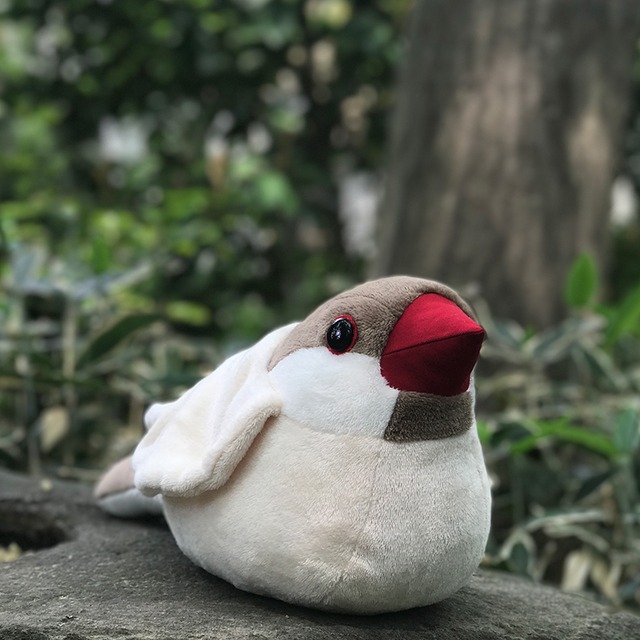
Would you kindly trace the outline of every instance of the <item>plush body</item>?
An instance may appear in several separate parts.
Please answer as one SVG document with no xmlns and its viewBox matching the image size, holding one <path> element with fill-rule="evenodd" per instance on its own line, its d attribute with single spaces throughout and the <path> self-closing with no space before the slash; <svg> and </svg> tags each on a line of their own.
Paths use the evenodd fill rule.
<svg viewBox="0 0 640 640">
<path fill-rule="evenodd" d="M 450 441 L 390 444 L 379 438 L 315 432 L 286 418 L 279 419 L 277 429 L 265 429 L 242 465 L 242 470 L 213 495 L 207 493 L 191 498 L 165 498 L 165 508 L 172 532 L 184 553 L 200 566 L 246 590 L 313 607 L 344 612 L 372 613 L 410 608 L 441 600 L 465 584 L 482 557 L 488 523 L 486 504 L 488 491 L 479 444 L 472 430 Z M 269 459 L 277 454 L 282 463 L 275 465 Z"/>
<path fill-rule="evenodd" d="M 96 491 L 101 505 L 110 512 L 125 517 L 158 509 L 161 494 L 165 516 L 181 550 L 198 565 L 245 590 L 320 609 L 368 614 L 427 605 L 447 597 L 466 583 L 482 557 L 489 529 L 490 490 L 475 426 L 470 378 L 483 335 L 464 302 L 442 284 L 410 278 L 391 278 L 366 284 L 329 301 L 303 322 L 274 331 L 252 348 L 228 360 L 177 401 L 152 407 L 145 418 L 149 429 L 133 456 L 132 466 L 126 461 L 106 475 Z"/>
</svg>

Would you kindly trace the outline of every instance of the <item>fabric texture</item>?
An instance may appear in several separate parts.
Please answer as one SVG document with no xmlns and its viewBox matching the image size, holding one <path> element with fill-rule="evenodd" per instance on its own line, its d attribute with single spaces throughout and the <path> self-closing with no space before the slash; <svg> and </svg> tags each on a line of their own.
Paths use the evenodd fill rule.
<svg viewBox="0 0 640 640">
<path fill-rule="evenodd" d="M 389 443 L 379 438 L 312 431 L 281 415 L 276 428 L 267 428 L 259 435 L 237 473 L 220 490 L 192 498 L 171 497 L 165 500 L 167 519 L 181 550 L 200 566 L 241 588 L 294 603 L 332 611 L 372 614 L 427 605 L 447 597 L 466 582 L 481 560 L 489 528 L 490 501 L 489 486 L 475 429 L 453 438 L 412 443 Z"/>
<path fill-rule="evenodd" d="M 160 495 L 149 497 L 143 495 L 134 485 L 134 473 L 131 457 L 126 457 L 109 468 L 98 482 L 94 490 L 94 496 L 101 509 L 112 515 L 123 518 L 136 518 L 151 515 L 161 515 L 163 511 L 162 499 Z"/>
<path fill-rule="evenodd" d="M 163 498 L 159 495 L 152 497 L 144 496 L 135 486 L 130 488 L 102 496 L 96 500 L 100 508 L 111 515 L 122 518 L 140 518 L 148 516 L 158 516 L 163 515 Z"/>
<path fill-rule="evenodd" d="M 467 581 L 481 559 L 488 535 L 491 495 L 475 425 L 473 391 L 469 378 L 481 331 L 468 307 L 452 290 L 439 283 L 414 278 L 396 277 L 366 283 L 327 302 L 302 322 L 273 332 L 253 347 L 227 360 L 175 402 L 152 405 L 145 417 L 148 430 L 132 457 L 135 488 L 126 487 L 126 469 L 99 484 L 100 501 L 104 509 L 119 515 L 134 515 L 148 499 L 162 500 L 166 519 L 180 547 L 196 564 L 246 590 L 314 608 L 351 613 L 371 614 L 426 605 L 447 597 Z M 349 315 L 357 325 L 357 339 L 349 352 L 333 353 L 327 344 L 327 330 L 340 315 Z M 411 381 L 423 376 L 433 354 L 441 359 L 432 371 L 456 378 L 455 389 L 445 382 L 449 395 L 411 391 Z M 409 366 L 408 381 L 393 387 L 383 375 L 380 359 L 390 341 L 395 354 L 415 349 L 416 358 L 400 360 L 396 367 Z M 445 338 L 473 335 L 474 347 L 459 360 L 422 347 L 427 339 L 439 343 Z M 410 311 L 412 303 L 426 295 L 437 295 L 431 311 L 447 316 L 425 330 L 425 314 Z M 396 342 L 390 340 L 397 325 Z"/>
<path fill-rule="evenodd" d="M 136 449 L 133 458 L 136 487 L 146 495 L 194 495 L 223 485 L 244 455 L 255 437 L 268 421 L 280 413 L 281 403 L 270 382 L 267 373 L 267 365 L 275 347 L 292 330 L 293 324 L 270 333 L 253 347 L 228 359 L 175 402 L 151 407 L 147 421 L 148 431 Z"/>
<path fill-rule="evenodd" d="M 380 360 L 380 372 L 391 386 L 406 391 L 426 393 L 442 396 L 455 396 L 468 390 L 471 373 L 478 359 L 484 336 L 484 330 L 458 307 L 454 302 L 438 294 L 428 293 L 417 297 L 406 309 L 390 333 Z"/>
<path fill-rule="evenodd" d="M 454 302 L 470 318 L 474 317 L 471 309 L 452 289 L 438 282 L 404 276 L 394 276 L 365 283 L 338 295 L 321 305 L 293 330 L 289 336 L 277 347 L 269 364 L 270 370 L 281 360 L 298 349 L 312 347 L 324 344 L 326 330 L 333 320 L 342 315 L 351 315 L 357 322 L 359 335 L 353 351 L 379 359 L 386 344 L 389 334 L 409 304 L 419 296 L 426 293 L 436 293 Z"/>
<path fill-rule="evenodd" d="M 386 429 L 395 406 L 399 391 L 388 386 L 380 374 L 379 361 L 359 353 L 346 353 L 339 356 L 333 355 L 324 347 L 299 349 L 280 362 L 270 373 L 270 380 L 282 403 L 284 413 L 298 424 L 318 431 L 382 437 Z"/>
<path fill-rule="evenodd" d="M 94 490 L 94 497 L 101 498 L 107 495 L 130 489 L 134 486 L 134 473 L 131 461 L 131 457 L 129 456 L 112 465 L 99 481 Z"/>
<path fill-rule="evenodd" d="M 474 424 L 474 404 L 473 387 L 470 382 L 469 391 L 453 396 L 439 396 L 425 393 L 407 392 L 400 392 L 391 417 L 384 433 L 384 439 L 397 442 L 406 442 L 446 438 L 459 435 L 470 429 Z"/>
</svg>

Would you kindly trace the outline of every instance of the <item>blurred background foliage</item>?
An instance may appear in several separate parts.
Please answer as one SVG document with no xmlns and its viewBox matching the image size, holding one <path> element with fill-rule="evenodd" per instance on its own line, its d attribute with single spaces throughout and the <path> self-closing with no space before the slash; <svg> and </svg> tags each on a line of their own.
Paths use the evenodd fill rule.
<svg viewBox="0 0 640 640">
<path fill-rule="evenodd" d="M 375 244 L 373 215 L 384 160 L 386 123 L 392 103 L 394 73 L 402 53 L 404 25 L 410 0 L 277 0 L 118 2 L 87 0 L 0 0 L 0 279 L 0 464 L 10 468 L 90 480 L 108 463 L 129 452 L 140 437 L 142 412 L 149 402 L 174 397 L 223 358 L 275 326 L 304 315 L 319 302 L 363 278 Z M 640 606 L 640 229 L 634 196 L 640 189 L 640 54 L 619 189 L 623 202 L 612 222 L 613 257 L 609 274 L 597 274 L 589 257 L 582 255 L 567 278 L 567 300 L 574 312 L 559 326 L 540 332 L 492 317 L 482 300 L 473 301 L 490 335 L 478 375 L 479 427 L 494 483 L 494 525 L 485 563 L 579 590 L 587 589 L 617 605 Z"/>
<path fill-rule="evenodd" d="M 352 247 L 343 243 L 339 203 L 347 177 L 366 177 L 380 166 L 384 147 L 384 127 L 392 93 L 392 77 L 401 49 L 400 32 L 409 4 L 407 0 L 350 3 L 345 0 L 212 2 L 197 0 L 145 3 L 37 0 L 0 3 L 0 142 L 0 224 L 3 258 L 3 385 L 29 392 L 3 395 L 1 410 L 14 426 L 0 450 L 5 464 L 23 466 L 26 445 L 34 471 L 43 452 L 49 462 L 94 465 L 113 452 L 108 443 L 127 420 L 136 426 L 143 404 L 174 393 L 176 384 L 187 384 L 227 353 L 254 340 L 273 327 L 306 313 L 313 305 L 362 278 L 367 237 Z M 22 431 L 60 432 L 42 452 Z M 42 421 L 50 408 L 61 423 L 57 430 Z"/>
</svg>

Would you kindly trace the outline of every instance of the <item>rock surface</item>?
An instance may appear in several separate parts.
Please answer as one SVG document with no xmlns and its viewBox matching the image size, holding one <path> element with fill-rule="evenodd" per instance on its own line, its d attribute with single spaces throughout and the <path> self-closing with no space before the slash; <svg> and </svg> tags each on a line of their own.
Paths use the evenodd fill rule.
<svg viewBox="0 0 640 640">
<path fill-rule="evenodd" d="M 245 593 L 195 567 L 179 552 L 162 521 L 133 522 L 110 519 L 93 506 L 89 489 L 83 486 L 58 482 L 44 486 L 35 480 L 0 471 L 0 545 L 13 539 L 36 548 L 58 543 L 40 551 L 26 553 L 16 561 L 0 565 L 0 640 L 93 640 L 131 638 L 138 640 L 257 639 L 321 640 L 326 638 L 476 640 L 503 639 L 578 640 L 640 640 L 640 618 L 626 613 L 611 614 L 592 602 L 502 574 L 480 571 L 466 588 L 443 603 L 402 613 L 365 617 L 324 614 Z"/>
</svg>

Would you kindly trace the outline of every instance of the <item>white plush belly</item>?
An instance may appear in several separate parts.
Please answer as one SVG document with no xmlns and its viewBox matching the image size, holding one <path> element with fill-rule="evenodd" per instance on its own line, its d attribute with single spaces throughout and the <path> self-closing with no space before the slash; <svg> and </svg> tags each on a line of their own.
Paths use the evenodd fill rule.
<svg viewBox="0 0 640 640">
<path fill-rule="evenodd" d="M 166 517 L 181 549 L 198 565 L 246 590 L 317 608 L 363 613 L 397 610 L 428 604 L 444 598 L 464 584 L 478 564 L 484 550 L 489 527 L 490 501 L 488 483 L 475 431 L 454 438 L 414 443 L 390 443 L 381 439 L 315 432 L 282 417 L 266 427 L 224 488 L 193 498 L 165 498 Z"/>
</svg>

